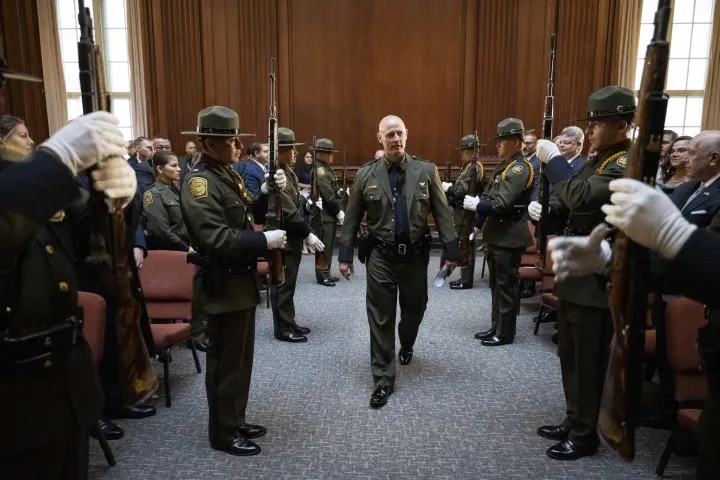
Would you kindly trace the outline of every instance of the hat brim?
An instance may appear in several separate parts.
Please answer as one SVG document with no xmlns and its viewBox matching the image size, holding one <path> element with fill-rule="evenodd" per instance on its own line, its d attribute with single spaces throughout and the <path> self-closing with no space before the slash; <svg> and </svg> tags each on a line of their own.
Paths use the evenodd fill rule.
<svg viewBox="0 0 720 480">
<path fill-rule="evenodd" d="M 301 145 L 305 145 L 305 143 L 278 143 L 278 148 L 283 147 L 288 147 Z"/>
<path fill-rule="evenodd" d="M 535 132 L 534 128 L 529 130 L 523 130 L 519 132 L 517 132 L 509 133 L 492 137 L 489 138 L 489 140 L 504 138 L 512 137 L 516 136 L 523 135 Z"/>
<path fill-rule="evenodd" d="M 611 117 L 616 117 L 631 114 L 635 115 L 636 110 L 632 111 L 620 112 L 612 112 L 600 114 L 592 116 L 588 116 L 583 118 L 571 120 L 571 123 L 587 121 L 591 121 L 593 120 Z"/>
<path fill-rule="evenodd" d="M 253 137 L 257 134 L 241 133 L 236 134 L 218 133 L 211 133 L 192 131 L 184 131 L 180 133 L 183 135 L 194 135 L 200 137 Z"/>
<path fill-rule="evenodd" d="M 462 146 L 455 149 L 458 150 L 462 150 L 473 149 L 476 147 L 474 146 Z M 488 145 L 486 144 L 479 144 L 478 147 L 482 147 Z"/>
<path fill-rule="evenodd" d="M 338 153 L 339 151 L 340 150 L 336 150 L 322 149 L 317 148 L 315 149 L 317 153 Z"/>
</svg>

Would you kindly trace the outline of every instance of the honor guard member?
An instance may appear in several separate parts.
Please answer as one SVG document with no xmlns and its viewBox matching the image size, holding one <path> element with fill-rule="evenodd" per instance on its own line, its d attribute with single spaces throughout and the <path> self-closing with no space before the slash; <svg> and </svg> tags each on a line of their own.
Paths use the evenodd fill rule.
<svg viewBox="0 0 720 480">
<path fill-rule="evenodd" d="M 698 330 L 697 345 L 707 382 L 707 395 L 698 423 L 699 459 L 696 478 L 701 480 L 720 479 L 720 366 L 720 301 L 718 301 L 716 276 L 720 265 L 720 236 L 715 231 L 692 224 L 663 192 L 635 180 L 625 178 L 610 182 L 609 187 L 614 193 L 610 198 L 612 204 L 602 206 L 606 222 L 622 231 L 632 240 L 656 252 L 669 261 L 669 275 L 680 294 L 706 304 L 707 325 Z M 559 237 L 550 241 L 547 247 L 552 250 L 553 268 L 561 278 L 605 273 L 609 271 L 612 254 L 610 245 L 604 240 L 610 229 L 602 225 L 595 228 L 589 237 Z M 720 131 L 705 131 L 694 137 L 691 145 L 703 150 L 702 161 L 720 163 Z"/>
<path fill-rule="evenodd" d="M 172 152 L 165 150 L 156 150 L 151 159 L 156 180 L 152 188 L 143 194 L 143 209 L 147 219 L 148 235 L 148 249 L 188 251 L 189 247 L 189 236 L 182 215 L 180 205 L 180 193 L 175 183 L 180 178 L 180 168 L 178 164 L 178 159 Z"/>
<path fill-rule="evenodd" d="M 476 212 L 477 217 L 486 218 L 483 233 L 483 241 L 487 247 L 487 259 L 490 275 L 490 286 L 492 294 L 492 322 L 489 330 L 476 334 L 475 338 L 482 340 L 481 344 L 485 346 L 498 346 L 513 343 L 516 330 L 516 321 L 519 308 L 518 285 L 518 272 L 522 254 L 533 242 L 527 223 L 525 212 L 532 191 L 534 174 L 532 166 L 522 153 L 523 135 L 530 132 L 525 130 L 522 121 L 516 118 L 509 118 L 500 122 L 497 127 L 496 146 L 499 155 L 503 159 L 493 172 L 490 183 L 481 196 L 466 196 L 463 203 L 465 209 Z"/>
<path fill-rule="evenodd" d="M 325 233 L 324 243 L 328 261 L 328 269 L 324 271 L 316 270 L 316 279 L 319 284 L 326 286 L 335 286 L 335 282 L 339 282 L 339 278 L 331 276 L 332 257 L 338 223 L 343 224 L 345 215 L 342 209 L 342 190 L 339 185 L 337 177 L 332 168 L 335 152 L 333 142 L 328 139 L 320 139 L 316 141 L 318 186 L 323 208 L 321 213 L 324 235 Z"/>
<path fill-rule="evenodd" d="M 250 440 L 263 436 L 267 431 L 263 426 L 248 424 L 245 420 L 253 362 L 255 325 L 255 310 L 260 298 L 257 274 L 257 259 L 269 249 L 284 248 L 285 231 L 254 232 L 249 196 L 239 175 L 231 167 L 236 151 L 242 149 L 241 135 L 238 114 L 222 105 L 204 109 L 198 114 L 197 131 L 181 133 L 195 135 L 203 148 L 199 161 L 188 174 L 182 188 L 181 207 L 194 252 L 189 253 L 188 260 L 199 267 L 193 283 L 193 299 L 208 318 L 207 333 L 209 341 L 207 352 L 206 383 L 209 411 L 209 440 L 212 448 L 240 456 L 260 454 L 260 447 Z M 279 188 L 284 188 L 285 178 L 281 171 L 274 177 Z"/>
<path fill-rule="evenodd" d="M 353 270 L 353 250 L 356 235 L 366 212 L 369 235 L 360 247 L 366 253 L 368 240 L 371 248 L 368 254 L 359 251 L 359 260 L 366 262 L 367 274 L 366 304 L 370 329 L 371 367 L 376 388 L 370 399 L 370 406 L 375 408 L 383 407 L 394 390 L 395 374 L 395 327 L 398 292 L 401 311 L 398 332 L 401 346 L 399 354 L 400 363 L 406 365 L 411 362 L 415 340 L 426 309 L 428 296 L 427 271 L 429 261 L 430 235 L 427 216 L 432 213 L 442 243 L 444 260 L 452 269 L 458 256 L 458 245 L 452 218 L 452 212 L 447 203 L 436 165 L 406 154 L 407 129 L 400 118 L 391 115 L 382 119 L 379 125 L 378 141 L 384 146 L 384 157 L 369 162 L 360 169 L 350 193 L 345 221 L 341 235 L 338 260 L 341 274 L 348 279 Z"/>
<path fill-rule="evenodd" d="M 461 152 L 463 166 L 454 184 L 449 182 L 442 182 L 443 190 L 445 190 L 449 205 L 454 208 L 454 219 L 456 231 L 459 231 L 459 226 L 463 219 L 464 212 L 467 211 L 463 207 L 464 198 L 468 192 L 470 187 L 472 174 L 471 170 L 472 158 L 475 148 L 480 147 L 478 138 L 473 134 L 463 136 L 459 149 Z M 450 289 L 469 289 L 473 287 L 475 261 L 476 259 L 476 249 L 473 241 L 470 246 L 468 266 L 460 269 L 461 275 L 459 279 L 450 283 Z M 477 174 L 475 179 L 476 185 L 476 192 L 480 192 L 482 187 L 484 176 L 484 168 L 478 160 L 477 167 L 478 165 Z"/>
<path fill-rule="evenodd" d="M 281 126 L 278 130 L 278 171 L 283 171 L 285 176 L 288 180 L 286 188 L 282 192 L 282 211 L 283 225 L 287 232 L 288 241 L 284 252 L 285 262 L 285 281 L 282 285 L 276 286 L 271 285 L 270 295 L 272 308 L 275 339 L 293 343 L 306 342 L 310 328 L 300 326 L 296 323 L 295 316 L 294 296 L 299 268 L 302 257 L 302 248 L 304 239 L 309 253 L 323 251 L 324 245 L 310 230 L 308 223 L 304 220 L 304 214 L 308 208 L 308 204 L 299 187 L 297 177 L 292 168 L 296 160 L 298 151 L 295 147 L 305 143 L 296 143 L 294 131 Z M 319 198 L 318 203 L 321 208 L 323 203 Z"/>
<path fill-rule="evenodd" d="M 80 117 L 62 128 L 27 159 L 31 153 L 29 135 L 23 123 L 14 117 L 0 116 L 0 265 L 0 407 L 4 413 L 0 418 L 0 471 L 3 478 L 54 479 L 85 479 L 88 474 L 88 428 L 100 418 L 103 396 L 90 349 L 82 334 L 82 312 L 78 304 L 78 291 L 74 265 L 77 258 L 88 253 L 75 250 L 77 234 L 88 230 L 77 228 L 77 221 L 84 216 L 67 213 L 80 198 L 79 188 L 73 177 L 105 158 L 93 174 L 95 188 L 110 198 L 120 198 L 127 204 L 133 197 L 137 185 L 134 173 L 123 157 L 126 144 L 115 117 L 104 111 Z M 4 130 L 9 121 L 15 123 L 10 132 Z"/>
<path fill-rule="evenodd" d="M 540 426 L 538 435 L 560 442 L 546 451 L 549 457 L 560 460 L 572 460 L 595 453 L 600 445 L 596 429 L 607 364 L 608 346 L 613 333 L 606 286 L 593 274 L 556 282 L 554 294 L 558 297 L 559 354 L 566 402 L 567 416 L 561 424 L 554 426 Z M 589 96 L 586 133 L 592 149 L 599 153 L 588 161 L 580 172 L 576 173 L 552 142 L 539 139 L 537 149 L 540 161 L 546 164 L 545 174 L 558 196 L 556 203 L 561 202 L 569 211 L 565 232 L 565 236 L 586 236 L 605 219 L 600 207 L 610 200 L 611 193 L 608 187 L 609 182 L 624 175 L 626 163 L 626 153 L 631 144 L 632 123 L 636 105 L 633 91 L 619 86 L 607 86 Z M 561 205 L 552 205 L 553 211 L 562 211 Z"/>
</svg>

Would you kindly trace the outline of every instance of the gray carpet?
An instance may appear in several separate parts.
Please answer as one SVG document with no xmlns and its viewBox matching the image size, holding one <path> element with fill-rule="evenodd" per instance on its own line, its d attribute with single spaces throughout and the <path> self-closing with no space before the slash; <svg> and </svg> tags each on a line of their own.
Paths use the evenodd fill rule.
<svg viewBox="0 0 720 480">
<path fill-rule="evenodd" d="M 273 340 L 270 310 L 258 308 L 255 361 L 247 420 L 267 426 L 269 433 L 258 442 L 264 450 L 258 457 L 238 458 L 210 449 L 206 433 L 207 409 L 204 390 L 204 375 L 195 374 L 189 349 L 176 349 L 171 366 L 173 406 L 165 409 L 162 390 L 156 400 L 158 413 L 153 419 L 118 421 L 126 433 L 124 440 L 110 442 L 119 464 L 109 469 L 96 442 L 91 442 L 91 479 L 384 479 L 407 478 L 430 479 L 656 479 L 653 471 L 670 432 L 640 429 L 636 461 L 625 464 L 603 447 L 597 455 L 574 462 L 560 462 L 549 459 L 544 451 L 554 443 L 535 435 L 538 425 L 562 421 L 565 412 L 556 348 L 549 340 L 554 331 L 551 324 L 542 324 L 539 336 L 532 336 L 532 319 L 538 308 L 538 298 L 523 301 L 515 344 L 497 348 L 481 347 L 473 334 L 489 326 L 490 300 L 487 278 L 480 280 L 479 258 L 474 289 L 456 292 L 431 286 L 428 309 L 418 337 L 412 365 L 399 367 L 395 393 L 383 409 L 374 412 L 367 404 L 373 387 L 369 366 L 369 341 L 365 307 L 365 267 L 356 262 L 356 275 L 332 289 L 316 285 L 311 257 L 303 257 L 296 300 L 298 324 L 312 328 L 309 343 L 289 344 Z M 672 457 L 664 479 L 692 478 L 694 460 Z M 438 259 L 432 258 L 429 270 L 431 280 L 437 271 Z"/>
</svg>

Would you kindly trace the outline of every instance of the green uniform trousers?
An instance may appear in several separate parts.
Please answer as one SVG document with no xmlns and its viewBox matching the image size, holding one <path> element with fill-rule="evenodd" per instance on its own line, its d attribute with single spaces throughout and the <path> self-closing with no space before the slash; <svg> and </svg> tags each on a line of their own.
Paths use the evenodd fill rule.
<svg viewBox="0 0 720 480">
<path fill-rule="evenodd" d="M 208 315 L 208 324 L 207 331 L 209 343 L 206 355 L 207 359 L 205 380 L 209 411 L 209 439 L 212 446 L 221 447 L 238 437 L 237 429 L 245 424 L 245 412 L 248 400 L 254 353 L 255 325 L 255 307 L 249 309 L 217 315 Z"/>
<path fill-rule="evenodd" d="M 427 270 L 430 255 L 427 250 L 406 261 L 394 255 L 387 257 L 374 248 L 366 265 L 367 273 L 366 304 L 370 333 L 371 369 L 376 386 L 394 386 L 396 372 L 395 353 L 395 327 L 398 292 L 401 312 L 398 331 L 401 347 L 409 349 L 413 347 L 426 309 L 428 297 Z"/>
<path fill-rule="evenodd" d="M 597 422 L 607 366 L 609 345 L 612 337 L 611 312 L 607 309 L 584 306 L 560 299 L 557 310 L 559 338 L 558 351 L 560 358 L 563 385 L 566 401 L 567 417 L 564 423 L 571 425 L 570 440 L 579 445 L 583 446 L 596 439 L 597 431 Z"/>
<path fill-rule="evenodd" d="M 7 479 L 79 480 L 84 480 L 88 478 L 88 431 L 79 429 L 72 432 L 65 437 L 47 443 L 35 448 L 10 455 L 4 455 L 0 452 L 0 477 Z"/>
<path fill-rule="evenodd" d="M 518 286 L 518 272 L 524 248 L 505 248 L 488 245 L 486 254 L 489 271 L 489 284 L 492 296 L 492 323 L 491 327 L 499 337 L 511 339 L 515 336 L 519 303 Z"/>
<path fill-rule="evenodd" d="M 468 284 L 472 285 L 474 282 L 474 272 L 477 252 L 476 245 L 473 240 L 470 244 L 470 249 L 469 253 L 468 266 L 460 268 L 460 279 L 463 284 Z"/>
<path fill-rule="evenodd" d="M 323 241 L 325 246 L 324 249 L 328 262 L 328 270 L 321 270 L 315 269 L 316 279 L 319 283 L 325 280 L 331 275 L 331 269 L 333 257 L 333 252 L 335 240 L 336 238 L 337 222 L 333 221 L 323 222 L 323 229 L 325 237 Z"/>
<path fill-rule="evenodd" d="M 279 286 L 271 286 L 270 291 L 274 330 L 274 334 L 276 338 L 289 335 L 296 332 L 298 326 L 295 320 L 294 294 L 296 289 L 297 277 L 302 256 L 302 240 L 294 239 L 289 239 L 287 243 L 284 255 L 285 262 L 285 266 L 284 270 L 285 280 L 283 284 Z"/>
</svg>

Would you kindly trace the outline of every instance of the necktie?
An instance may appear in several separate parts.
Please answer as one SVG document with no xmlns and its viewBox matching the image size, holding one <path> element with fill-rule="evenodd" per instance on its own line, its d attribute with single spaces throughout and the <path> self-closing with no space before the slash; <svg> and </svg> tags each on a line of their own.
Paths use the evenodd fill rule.
<svg viewBox="0 0 720 480">
<path fill-rule="evenodd" d="M 394 165 L 390 168 L 389 175 L 389 179 L 393 198 L 395 223 L 395 231 L 396 241 L 403 242 L 407 241 L 406 215 L 405 202 L 403 197 L 404 183 L 404 173 L 399 166 Z"/>
<path fill-rule="evenodd" d="M 699 186 L 699 187 L 688 199 L 681 210 L 681 211 L 685 209 L 693 200 L 703 192 L 706 188 L 705 184 L 704 183 Z"/>
</svg>

